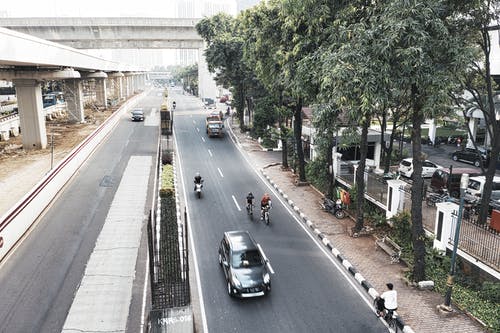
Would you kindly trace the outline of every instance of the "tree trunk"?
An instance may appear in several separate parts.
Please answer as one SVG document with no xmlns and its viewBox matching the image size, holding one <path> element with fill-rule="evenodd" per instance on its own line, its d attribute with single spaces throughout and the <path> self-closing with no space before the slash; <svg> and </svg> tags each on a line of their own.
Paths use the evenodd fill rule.
<svg viewBox="0 0 500 333">
<path fill-rule="evenodd" d="M 367 143 L 368 141 L 368 129 L 371 121 L 370 117 L 367 117 L 362 124 L 362 128 L 360 144 L 360 159 L 356 173 L 356 184 L 357 196 L 356 200 L 357 204 L 357 215 L 356 219 L 355 232 L 360 232 L 364 225 L 364 202 L 365 184 L 364 177 L 366 162 L 368 147 Z"/>
<path fill-rule="evenodd" d="M 302 98 L 298 98 L 297 103 L 294 110 L 294 136 L 296 144 L 296 150 L 298 162 L 299 182 L 306 182 L 305 167 L 304 155 L 302 143 Z"/>
<path fill-rule="evenodd" d="M 425 235 L 422 222 L 422 198 L 424 182 L 422 176 L 423 161 L 425 159 L 421 151 L 421 126 L 424 120 L 421 97 L 419 96 L 417 87 L 412 86 L 412 125 L 413 127 L 411 137 L 412 137 L 413 163 L 413 173 L 412 178 L 413 182 L 411 192 L 412 204 L 411 208 L 412 234 L 413 251 L 414 258 L 413 277 L 414 281 L 421 281 L 425 279 Z"/>
</svg>

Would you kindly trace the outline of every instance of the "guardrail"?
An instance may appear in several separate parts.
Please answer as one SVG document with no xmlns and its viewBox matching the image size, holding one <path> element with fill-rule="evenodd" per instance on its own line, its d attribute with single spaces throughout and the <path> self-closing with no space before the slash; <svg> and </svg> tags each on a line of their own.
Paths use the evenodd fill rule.
<svg viewBox="0 0 500 333">
<path fill-rule="evenodd" d="M 2 216 L 0 218 L 0 262 L 20 240 L 22 237 L 57 194 L 117 124 L 121 116 L 137 103 L 141 98 L 145 96 L 146 92 L 143 93 L 132 98 L 123 104 L 119 110 L 114 113 L 98 128 L 93 132 L 80 144 L 75 148 L 61 161 L 28 193 L 16 204 Z"/>
</svg>

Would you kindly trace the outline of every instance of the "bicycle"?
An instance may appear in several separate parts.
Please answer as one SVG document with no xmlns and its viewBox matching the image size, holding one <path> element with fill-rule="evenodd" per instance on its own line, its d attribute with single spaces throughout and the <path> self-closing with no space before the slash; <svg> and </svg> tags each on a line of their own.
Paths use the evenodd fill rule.
<svg viewBox="0 0 500 333">
<path fill-rule="evenodd" d="M 393 310 L 384 309 L 383 312 L 383 318 L 386 322 L 390 329 L 397 333 L 398 331 L 397 321 L 396 318 L 397 318 Z M 378 297 L 374 299 L 373 305 L 376 313 L 378 317 L 382 317 L 379 312 L 377 304 L 378 298 Z"/>
<path fill-rule="evenodd" d="M 253 216 L 253 207 L 256 206 L 252 203 L 247 203 L 246 207 L 247 213 L 248 215 Z"/>
</svg>

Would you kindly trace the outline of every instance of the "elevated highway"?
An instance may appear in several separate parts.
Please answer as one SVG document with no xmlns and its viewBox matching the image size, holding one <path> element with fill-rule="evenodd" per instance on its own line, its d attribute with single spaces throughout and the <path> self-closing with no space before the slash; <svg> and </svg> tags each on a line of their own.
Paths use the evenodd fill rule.
<svg viewBox="0 0 500 333">
<path fill-rule="evenodd" d="M 127 17 L 65 18 L 39 18 L 28 17 L 24 18 L 0 18 L 0 26 L 23 33 L 78 49 L 193 49 L 198 50 L 198 75 L 199 97 L 215 99 L 217 95 L 217 88 L 212 76 L 209 72 L 204 55 L 204 41 L 198 34 L 195 28 L 200 19 L 192 18 L 149 18 Z"/>
<path fill-rule="evenodd" d="M 0 18 L 0 26 L 47 40 L 79 49 L 198 49 L 203 47 L 203 40 L 196 31 L 195 26 L 201 19 L 169 18 L 134 18 L 100 17 L 98 18 Z"/>
<path fill-rule="evenodd" d="M 43 110 L 41 84 L 47 80 L 58 80 L 63 81 L 63 88 L 70 119 L 76 122 L 84 122 L 83 93 L 83 80 L 93 80 L 96 91 L 97 104 L 106 107 L 108 98 L 107 84 L 113 89 L 109 93 L 118 99 L 123 99 L 144 88 L 145 78 L 144 69 L 138 67 L 115 62 L 87 54 L 83 51 L 25 34 L 4 28 L 0 28 L 0 80 L 12 81 L 15 85 L 19 109 L 20 129 L 23 134 L 23 145 L 25 149 L 43 149 L 47 147 L 47 137 Z M 9 129 L 15 132 L 19 129 Z M 5 138 L 5 133 L 1 133 Z"/>
</svg>

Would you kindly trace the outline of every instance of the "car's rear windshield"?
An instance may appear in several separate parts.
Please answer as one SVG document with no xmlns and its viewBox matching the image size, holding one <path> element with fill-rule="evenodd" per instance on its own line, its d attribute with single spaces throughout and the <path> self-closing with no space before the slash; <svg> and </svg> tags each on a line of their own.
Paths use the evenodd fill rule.
<svg viewBox="0 0 500 333">
<path fill-rule="evenodd" d="M 404 160 L 400 163 L 404 166 L 408 166 L 407 167 L 411 166 L 411 162 L 406 160 Z"/>
</svg>

